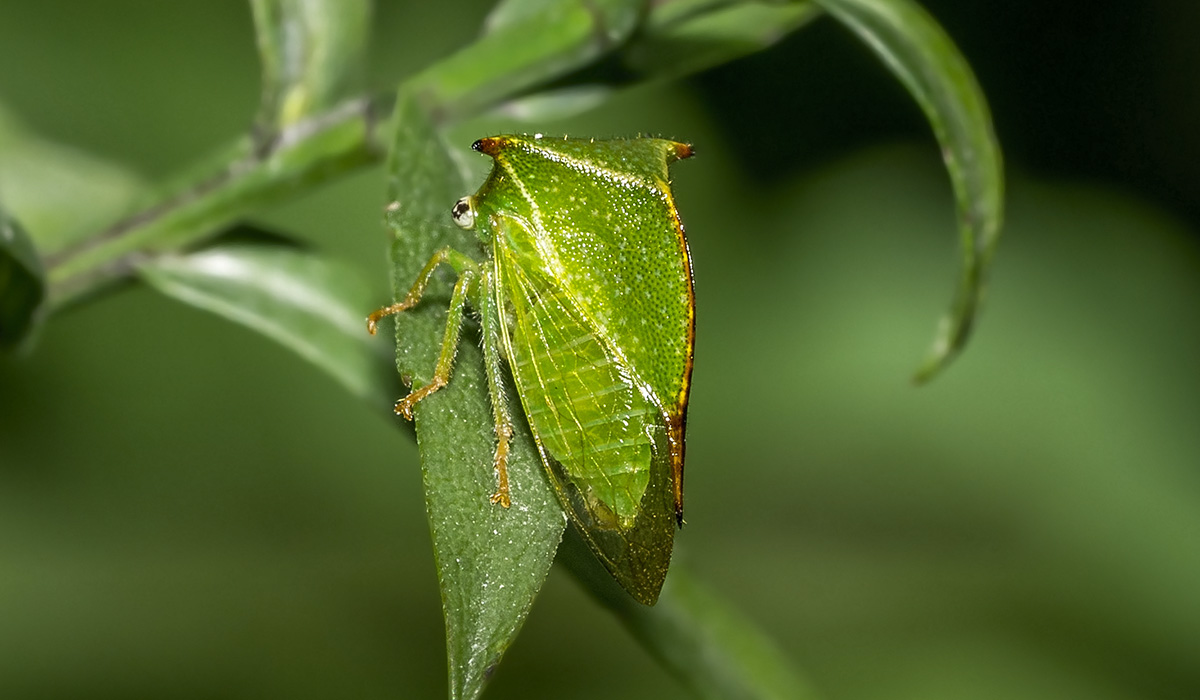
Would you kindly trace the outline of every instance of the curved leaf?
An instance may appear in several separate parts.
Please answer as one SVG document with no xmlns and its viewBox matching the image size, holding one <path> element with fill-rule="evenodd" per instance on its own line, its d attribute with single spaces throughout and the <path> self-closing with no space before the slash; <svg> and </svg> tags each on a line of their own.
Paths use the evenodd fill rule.
<svg viewBox="0 0 1200 700">
<path fill-rule="evenodd" d="M 908 89 L 924 111 L 938 139 L 957 199 L 962 253 L 962 271 L 951 309 L 941 322 L 931 352 L 914 377 L 919 383 L 931 378 L 961 350 L 968 339 L 983 292 L 986 274 L 1000 233 L 1003 214 L 1003 175 L 1001 157 L 986 101 L 968 65 L 944 30 L 919 6 L 910 0 L 813 0 L 866 42 Z"/>
<path fill-rule="evenodd" d="M 592 109 L 607 100 L 618 88 L 680 78 L 767 48 L 809 22 L 820 12 L 808 1 L 777 4 L 704 0 L 674 0 L 653 3 L 644 23 L 614 57 L 618 69 L 607 71 L 585 71 L 580 80 L 567 79 L 564 85 L 515 97 L 498 106 L 497 111 L 505 116 L 529 122 L 560 119 Z"/>
<path fill-rule="evenodd" d="M 258 127 L 272 134 L 310 115 L 333 106 L 353 93 L 360 83 L 367 41 L 371 5 L 369 0 L 251 0 L 263 73 L 262 98 Z"/>
<path fill-rule="evenodd" d="M 467 47 L 414 77 L 409 84 L 414 95 L 418 95 L 436 110 L 440 120 L 474 114 L 502 100 L 550 81 L 588 64 L 624 43 L 636 28 L 645 11 L 647 0 L 511 0 L 498 6 L 489 19 L 484 35 Z"/>
<path fill-rule="evenodd" d="M 488 501 L 496 486 L 493 462 L 495 440 L 490 399 L 479 345 L 468 328 L 458 346 L 453 376 L 446 387 L 417 404 L 415 417 L 427 505 L 447 630 L 450 696 L 456 699 L 476 698 L 522 625 L 550 567 L 565 524 L 564 515 L 550 487 L 524 421 L 518 420 L 508 463 L 512 506 L 506 509 Z M 473 257 L 482 257 L 476 236 L 453 225 L 449 208 L 469 189 L 456 163 L 418 102 L 402 92 L 397 105 L 397 131 L 389 170 L 391 178 L 387 222 L 396 237 L 391 250 L 396 298 L 403 298 L 422 267 L 438 248 L 449 245 Z M 444 274 L 430 285 L 419 307 L 396 316 L 397 366 L 402 377 L 417 385 L 429 382 L 439 353 L 452 279 Z"/>
<path fill-rule="evenodd" d="M 764 49 L 776 43 L 818 15 L 818 10 L 810 0 L 803 0 L 777 4 L 753 2 L 715 3 L 710 1 L 702 3 L 677 0 L 673 2 L 656 3 L 642 30 L 622 53 L 625 65 L 645 79 L 663 80 L 676 78 L 722 64 Z"/>
<path fill-rule="evenodd" d="M 273 339 L 325 371 L 355 395 L 381 406 L 391 406 L 396 382 L 390 378 L 383 345 L 371 342 L 365 331 L 364 316 L 371 303 L 371 290 L 361 281 L 362 275 L 346 266 L 305 251 L 276 244 L 256 243 L 222 243 L 191 253 L 170 254 L 149 259 L 138 267 L 140 276 L 155 289 L 175 299 L 246 326 Z"/>
<path fill-rule="evenodd" d="M 35 316 L 45 295 L 45 280 L 41 262 L 30 240 L 21 227 L 7 213 L 0 205 L 0 350 L 13 347 L 27 336 L 33 325 Z"/>
</svg>

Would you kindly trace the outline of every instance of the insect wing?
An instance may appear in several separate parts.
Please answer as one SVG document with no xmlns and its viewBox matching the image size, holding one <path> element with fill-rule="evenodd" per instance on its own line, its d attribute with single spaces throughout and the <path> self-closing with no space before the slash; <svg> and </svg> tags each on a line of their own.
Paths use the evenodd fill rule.
<svg viewBox="0 0 1200 700">
<path fill-rule="evenodd" d="M 666 140 L 646 138 L 605 140 L 533 138 L 506 136 L 486 140 L 485 151 L 493 153 L 500 176 L 495 190 L 514 190 L 511 204 L 538 238 L 537 247 L 550 272 L 620 350 L 669 411 L 681 414 L 685 410 L 692 355 L 693 311 L 690 258 L 669 185 L 668 163 L 691 154 L 690 147 Z"/>
<path fill-rule="evenodd" d="M 531 253 L 519 261 L 522 266 L 536 258 L 601 334 L 654 393 L 667 415 L 675 516 L 682 521 L 683 436 L 692 361 L 694 314 L 690 259 L 687 244 L 670 189 L 668 167 L 671 162 L 692 155 L 689 145 L 653 138 L 600 140 L 502 136 L 479 140 L 475 148 L 494 157 L 496 166 L 480 194 L 524 224 L 535 238 Z M 513 241 L 496 240 L 497 245 L 514 245 Z"/>
<path fill-rule="evenodd" d="M 675 529 L 671 437 L 666 414 L 655 395 L 553 275 L 545 268 L 545 260 L 537 255 L 529 229 L 519 220 L 498 216 L 497 240 L 509 242 L 495 247 L 498 304 L 506 318 L 502 324 L 505 348 L 531 429 L 559 497 L 593 550 L 622 586 L 641 602 L 654 603 L 667 573 Z"/>
</svg>

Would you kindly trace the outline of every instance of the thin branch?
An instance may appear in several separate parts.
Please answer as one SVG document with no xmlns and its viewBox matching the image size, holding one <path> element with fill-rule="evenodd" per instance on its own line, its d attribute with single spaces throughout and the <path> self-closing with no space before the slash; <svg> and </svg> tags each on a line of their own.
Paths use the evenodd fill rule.
<svg viewBox="0 0 1200 700">
<path fill-rule="evenodd" d="M 167 248 L 192 247 L 216 235 L 251 212 L 279 198 L 381 160 L 386 150 L 384 116 L 390 113 L 395 95 L 389 94 L 353 100 L 291 126 L 271 138 L 252 143 L 245 138 L 224 150 L 215 171 L 201 176 L 184 189 L 165 192 L 156 201 L 96 235 L 45 259 L 50 286 L 49 301 L 52 309 L 63 308 L 93 290 L 110 285 L 136 272 L 135 260 L 146 253 Z"/>
</svg>

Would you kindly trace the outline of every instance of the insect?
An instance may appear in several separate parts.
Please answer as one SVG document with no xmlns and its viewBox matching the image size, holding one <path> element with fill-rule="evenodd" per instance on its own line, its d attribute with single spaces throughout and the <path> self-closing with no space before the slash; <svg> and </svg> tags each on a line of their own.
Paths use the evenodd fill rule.
<svg viewBox="0 0 1200 700">
<path fill-rule="evenodd" d="M 656 602 L 669 565 L 675 528 L 682 525 L 684 435 L 694 344 L 694 304 L 690 253 L 669 185 L 668 164 L 693 155 L 691 145 L 651 137 L 605 140 L 544 138 L 540 135 L 502 135 L 478 140 L 472 148 L 493 158 L 493 170 L 478 192 L 454 203 L 451 215 L 460 228 L 475 230 L 489 258 L 481 263 L 452 248 L 442 248 L 427 263 L 403 300 L 370 314 L 367 328 L 373 333 L 380 318 L 415 307 L 438 266 L 448 263 L 458 275 L 450 304 L 446 331 L 433 379 L 397 402 L 396 412 L 411 420 L 415 404 L 449 383 L 465 307 L 469 304 L 479 316 L 497 440 L 494 461 L 498 485 L 491 502 L 507 507 L 511 504 L 506 467 L 514 423 L 502 390 L 501 361 L 509 366 L 529 426 L 557 496 L 598 558 L 632 597 L 648 605 Z"/>
</svg>

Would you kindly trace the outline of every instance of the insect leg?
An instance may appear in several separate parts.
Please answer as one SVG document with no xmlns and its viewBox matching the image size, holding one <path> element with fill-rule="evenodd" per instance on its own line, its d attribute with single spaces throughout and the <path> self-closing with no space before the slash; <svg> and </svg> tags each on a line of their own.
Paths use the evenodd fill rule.
<svg viewBox="0 0 1200 700">
<path fill-rule="evenodd" d="M 382 318 L 402 312 L 414 306 L 419 302 L 437 267 L 444 263 L 448 263 L 461 276 L 467 270 L 475 268 L 475 262 L 465 255 L 447 246 L 440 249 L 434 254 L 417 276 L 416 280 L 403 300 L 388 306 L 378 309 L 370 314 L 367 319 L 367 329 L 372 336 L 376 333 L 378 321 Z"/>
<path fill-rule="evenodd" d="M 474 290 L 473 304 L 479 311 L 483 336 L 483 348 L 487 378 L 492 406 L 497 443 L 494 459 L 494 466 L 497 476 L 497 491 L 491 497 L 491 502 L 507 508 L 511 506 L 507 468 L 509 449 L 513 431 L 513 423 L 505 395 L 500 363 L 500 324 L 495 293 L 493 271 L 485 270 L 479 275 L 479 283 Z"/>
<path fill-rule="evenodd" d="M 411 421 L 413 417 L 413 408 L 416 403 L 445 386 L 450 377 L 460 335 L 468 288 L 474 285 L 479 274 L 473 264 L 470 268 L 464 270 L 455 284 L 448 312 L 447 322 L 440 354 L 433 377 L 427 385 L 413 391 L 396 404 L 395 411 Z M 421 289 L 416 295 L 418 299 L 424 286 L 419 279 L 413 290 Z M 436 266 L 437 255 L 425 269 L 430 270 Z M 426 283 L 429 275 L 424 275 Z"/>
</svg>

